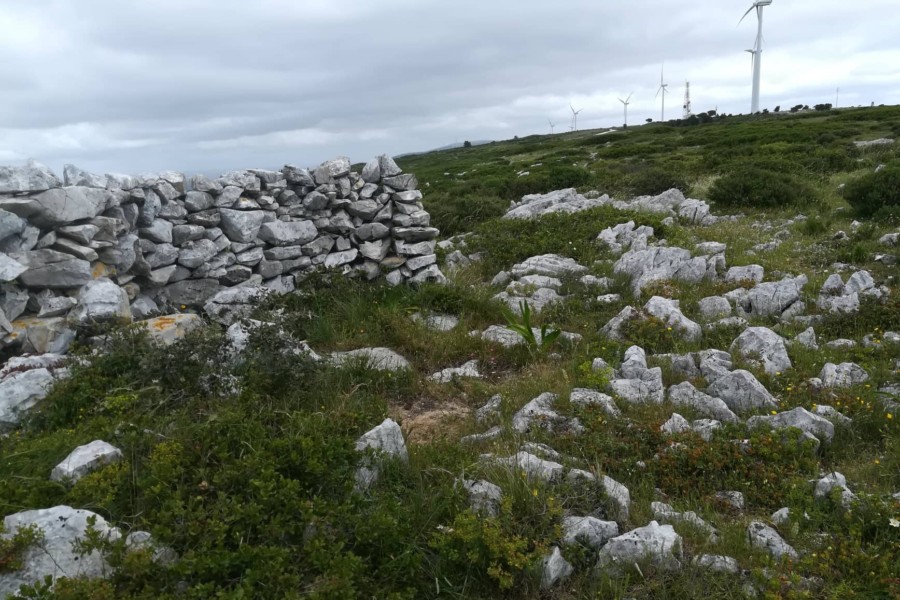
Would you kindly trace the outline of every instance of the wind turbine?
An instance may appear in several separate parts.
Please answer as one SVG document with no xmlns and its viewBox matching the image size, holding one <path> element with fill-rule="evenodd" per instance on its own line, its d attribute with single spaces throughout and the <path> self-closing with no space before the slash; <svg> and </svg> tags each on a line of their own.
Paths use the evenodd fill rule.
<svg viewBox="0 0 900 600">
<path fill-rule="evenodd" d="M 555 124 L 549 119 L 548 118 L 548 122 L 550 127 L 550 134 L 553 135 L 554 131 Z"/>
<path fill-rule="evenodd" d="M 762 33 L 763 19 L 763 8 L 772 4 L 772 0 L 755 0 L 749 9 L 742 17 L 738 24 L 755 8 L 758 20 L 758 30 L 755 43 L 753 49 L 746 51 L 752 54 L 753 76 L 752 96 L 751 105 L 751 113 L 754 114 L 759 111 L 759 101 L 761 70 L 761 60 L 763 37 Z"/>
<path fill-rule="evenodd" d="M 630 103 L 630 99 L 633 95 L 633 91 L 625 100 L 618 99 L 624 106 L 624 127 L 627 128 L 627 114 L 628 106 Z"/>
<path fill-rule="evenodd" d="M 572 112 L 573 116 L 572 115 L 571 130 L 573 131 L 577 131 L 577 115 L 584 109 L 575 110 L 573 106 L 570 103 L 570 108 Z"/>
<path fill-rule="evenodd" d="M 668 84 L 664 83 L 664 65 L 661 69 L 660 85 L 657 92 L 656 97 L 659 97 L 662 93 L 662 101 L 661 122 L 665 121 L 664 115 L 665 113 L 665 95 L 670 92 L 667 90 Z"/>
</svg>

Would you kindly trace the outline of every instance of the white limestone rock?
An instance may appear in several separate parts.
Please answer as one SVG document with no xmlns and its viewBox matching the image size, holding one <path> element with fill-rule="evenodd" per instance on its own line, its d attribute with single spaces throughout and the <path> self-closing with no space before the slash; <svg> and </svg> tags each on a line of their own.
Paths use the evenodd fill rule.
<svg viewBox="0 0 900 600">
<path fill-rule="evenodd" d="M 76 550 L 75 543 L 86 538 L 89 517 L 95 519 L 93 529 L 102 537 L 114 542 L 121 537 L 120 531 L 111 525 L 101 516 L 86 510 L 79 510 L 63 505 L 47 509 L 30 510 L 12 514 L 4 518 L 2 538 L 10 538 L 21 528 L 32 526 L 37 528 L 42 535 L 42 540 L 36 545 L 24 551 L 21 569 L 0 574 L 0 596 L 7 597 L 17 593 L 21 585 L 40 583 L 48 576 L 55 580 L 62 577 L 91 579 L 108 577 L 113 571 L 100 552 L 95 550 L 85 555 L 80 555 Z"/>
<path fill-rule="evenodd" d="M 77 447 L 60 463 L 53 468 L 50 477 L 52 481 L 75 483 L 85 475 L 104 466 L 120 461 L 123 455 L 121 450 L 102 440 L 95 440 L 87 444 Z"/>
<path fill-rule="evenodd" d="M 750 327 L 742 332 L 733 342 L 730 347 L 730 353 L 739 352 L 747 361 L 759 361 L 766 373 L 773 374 L 783 372 L 793 367 L 788 354 L 784 339 L 773 331 L 765 327 Z"/>
<path fill-rule="evenodd" d="M 682 338 L 688 341 L 698 341 L 702 335 L 702 329 L 699 324 L 689 319 L 681 312 L 679 302 L 675 300 L 654 296 L 647 302 L 643 308 L 644 313 L 659 319 L 669 327 L 678 332 Z"/>
<path fill-rule="evenodd" d="M 496 325 L 492 325 L 483 332 L 475 332 L 475 335 L 487 341 L 499 344 L 504 347 L 509 348 L 525 343 L 524 339 L 516 332 L 504 326 Z M 559 339 L 572 343 L 582 340 L 582 335 L 567 332 L 563 332 Z M 542 336 L 539 328 L 532 328 L 532 331 L 538 343 L 542 343 Z"/>
<path fill-rule="evenodd" d="M 589 269 L 579 264 L 573 259 L 554 254 L 546 254 L 531 257 L 520 263 L 513 266 L 511 272 L 513 277 L 518 278 L 528 275 L 542 275 L 555 278 L 564 277 L 568 275 L 579 275 L 584 273 Z"/>
<path fill-rule="evenodd" d="M 820 372 L 819 377 L 825 387 L 836 388 L 848 388 L 863 383 L 869 379 L 869 375 L 863 368 L 856 364 L 851 362 L 846 362 L 835 365 L 834 363 L 826 363 Z"/>
<path fill-rule="evenodd" d="M 620 521 L 628 521 L 630 514 L 631 500 L 630 495 L 630 491 L 625 485 L 606 475 L 600 477 L 600 482 L 603 487 L 608 498 L 614 505 L 614 516 Z"/>
<path fill-rule="evenodd" d="M 610 417 L 618 417 L 622 414 L 615 404 L 613 398 L 603 393 L 594 390 L 582 388 L 576 388 L 571 391 L 569 400 L 570 404 L 581 407 L 596 406 L 605 412 Z"/>
<path fill-rule="evenodd" d="M 793 341 L 796 343 L 812 350 L 818 350 L 819 346 L 817 342 L 815 331 L 813 327 L 809 327 L 801 333 L 796 335 Z"/>
<path fill-rule="evenodd" d="M 747 426 L 751 429 L 760 426 L 765 426 L 776 429 L 796 428 L 808 433 L 823 441 L 830 442 L 834 436 L 834 425 L 826 419 L 812 413 L 801 407 L 772 415 L 753 416 L 747 420 Z"/>
<path fill-rule="evenodd" d="M 204 304 L 204 310 L 211 319 L 223 325 L 227 326 L 239 319 L 248 318 L 256 308 L 271 291 L 263 287 L 257 286 L 249 286 L 247 287 L 239 287 L 225 288 L 214 295 Z"/>
<path fill-rule="evenodd" d="M 691 425 L 684 417 L 677 413 L 673 413 L 669 419 L 660 427 L 660 431 L 669 435 L 675 435 L 691 431 Z"/>
<path fill-rule="evenodd" d="M 0 208 L 24 218 L 27 218 L 30 224 L 43 229 L 49 229 L 96 217 L 113 205 L 113 196 L 108 190 L 85 187 L 72 186 L 53 188 L 34 195 L 0 199 Z"/>
<path fill-rule="evenodd" d="M 676 406 L 692 409 L 714 419 L 725 422 L 736 423 L 739 419 L 723 400 L 708 395 L 698 390 L 689 382 L 683 382 L 676 385 L 670 386 L 668 390 L 668 399 Z"/>
<path fill-rule="evenodd" d="M 640 311 L 630 306 L 626 306 L 615 316 L 608 321 L 600 331 L 601 336 L 612 340 L 621 341 L 623 337 L 622 329 L 629 320 L 640 317 Z"/>
<path fill-rule="evenodd" d="M 453 330 L 459 323 L 459 318 L 451 315 L 441 314 L 432 314 L 424 315 L 421 313 L 415 313 L 410 317 L 414 322 L 421 323 L 426 327 L 434 331 L 447 332 Z"/>
<path fill-rule="evenodd" d="M 498 394 L 491 397 L 485 405 L 476 410 L 475 415 L 475 419 L 477 423 L 482 424 L 500 415 L 500 411 L 502 404 L 502 396 Z"/>
<path fill-rule="evenodd" d="M 339 367 L 345 366 L 355 361 L 361 361 L 368 368 L 381 371 L 405 371 L 411 369 L 408 360 L 391 349 L 382 347 L 364 348 L 343 352 L 335 352 L 330 355 L 331 363 Z"/>
<path fill-rule="evenodd" d="M 730 302 L 725 298 L 721 296 L 711 296 L 700 299 L 699 306 L 700 315 L 706 320 L 710 321 L 731 315 L 733 310 Z"/>
<path fill-rule="evenodd" d="M 708 537 L 709 541 L 714 543 L 718 541 L 718 531 L 711 525 L 693 511 L 678 512 L 670 505 L 660 502 L 655 501 L 651 503 L 651 510 L 653 514 L 653 518 L 662 523 L 674 524 L 677 523 L 687 523 L 692 526 L 705 533 Z"/>
<path fill-rule="evenodd" d="M 604 521 L 592 516 L 579 517 L 575 516 L 568 516 L 563 518 L 563 544 L 581 544 L 592 549 L 598 550 L 611 539 L 619 535 L 619 528 L 617 523 L 613 521 Z"/>
<path fill-rule="evenodd" d="M 799 556 L 795 549 L 786 542 L 778 533 L 775 529 L 759 521 L 752 521 L 748 527 L 747 532 L 749 541 L 752 547 L 761 549 L 767 552 L 776 560 L 780 560 L 785 557 L 796 560 Z"/>
<path fill-rule="evenodd" d="M 762 317 L 780 315 L 793 304 L 800 300 L 802 290 L 808 280 L 805 274 L 794 278 L 788 277 L 778 282 L 768 282 L 758 284 L 748 292 L 746 300 L 747 308 L 745 309 L 750 315 Z"/>
<path fill-rule="evenodd" d="M 816 481 L 814 495 L 817 500 L 828 498 L 834 489 L 840 490 L 841 498 L 841 503 L 844 509 L 848 509 L 852 507 L 852 503 L 857 500 L 856 495 L 848 488 L 845 476 L 838 472 L 832 472 Z"/>
<path fill-rule="evenodd" d="M 63 365 L 64 357 L 56 354 L 46 354 L 39 357 L 12 357 L 0 372 L 0 431 L 8 430 L 17 426 L 21 418 L 25 414 L 39 402 L 44 399 L 57 380 L 68 376 L 68 371 Z"/>
<path fill-rule="evenodd" d="M 383 462 L 387 460 L 396 459 L 404 462 L 408 462 L 408 454 L 401 428 L 396 422 L 389 418 L 384 420 L 381 424 L 362 435 L 357 441 L 355 447 L 357 452 L 374 451 L 374 456 L 365 456 L 356 472 L 356 489 L 363 491 L 368 489 L 378 480 Z"/>
<path fill-rule="evenodd" d="M 565 468 L 560 464 L 556 462 L 544 460 L 528 452 L 520 451 L 514 455 L 503 458 L 490 457 L 490 461 L 503 466 L 510 467 L 519 470 L 524 473 L 527 478 L 539 480 L 545 482 L 553 482 L 561 480 Z"/>
<path fill-rule="evenodd" d="M 141 322 L 154 342 L 163 346 L 168 346 L 183 338 L 189 333 L 203 326 L 203 320 L 199 315 L 188 313 L 177 313 L 170 315 L 165 315 L 146 320 Z"/>
<path fill-rule="evenodd" d="M 787 507 L 783 507 L 771 515 L 770 519 L 773 524 L 778 527 L 788 524 L 791 520 L 791 510 Z"/>
<path fill-rule="evenodd" d="M 554 547 L 550 554 L 544 557 L 542 564 L 541 588 L 546 590 L 551 588 L 561 581 L 569 577 L 574 571 L 573 566 L 567 561 L 563 557 L 558 547 Z"/>
<path fill-rule="evenodd" d="M 746 266 L 736 266 L 729 269 L 725 275 L 725 281 L 731 283 L 738 283 L 746 281 L 750 281 L 756 284 L 761 283 L 764 277 L 764 268 L 759 265 L 750 265 Z"/>
<path fill-rule="evenodd" d="M 618 570 L 630 568 L 636 563 L 648 562 L 656 568 L 666 571 L 676 571 L 681 569 L 681 561 L 683 554 L 681 537 L 674 530 L 671 525 L 661 525 L 656 521 L 651 521 L 648 525 L 613 538 L 600 550 L 598 566 L 602 569 Z"/>
<path fill-rule="evenodd" d="M 19 167 L 7 166 L 0 166 L 0 194 L 12 194 L 24 192 L 39 192 L 59 187 L 63 184 L 59 179 L 49 168 L 33 159 L 29 159 L 24 166 Z"/>
<path fill-rule="evenodd" d="M 482 376 L 478 370 L 478 359 L 466 362 L 459 367 L 451 368 L 447 368 L 435 373 L 427 378 L 431 381 L 438 383 L 450 383 L 455 379 L 464 377 L 480 379 Z"/>
<path fill-rule="evenodd" d="M 626 379 L 615 379 L 609 382 L 609 390 L 616 396 L 625 401 L 632 403 L 652 403 L 659 404 L 663 402 L 664 392 L 661 367 L 643 370 L 637 377 Z"/>
<path fill-rule="evenodd" d="M 502 499 L 502 489 L 498 486 L 485 480 L 464 480 L 463 485 L 464 489 L 468 492 L 470 506 L 475 513 L 485 516 L 492 517 L 498 516 L 500 512 L 500 506 Z"/>
<path fill-rule="evenodd" d="M 551 192 L 547 194 L 525 195 L 520 202 L 514 203 L 510 209 L 502 218 L 507 219 L 533 219 L 550 213 L 571 213 L 578 212 L 609 203 L 609 196 L 604 196 L 594 199 L 589 199 L 577 193 L 574 187 Z"/>
<path fill-rule="evenodd" d="M 740 572 L 739 565 L 736 559 L 728 556 L 704 554 L 695 557 L 692 562 L 693 565 L 715 572 L 736 575 Z"/>
<path fill-rule="evenodd" d="M 733 412 L 741 414 L 760 409 L 772 409 L 777 407 L 775 400 L 765 387 L 750 373 L 744 370 L 736 370 L 719 378 L 707 389 L 708 394 L 722 399 Z"/>
</svg>

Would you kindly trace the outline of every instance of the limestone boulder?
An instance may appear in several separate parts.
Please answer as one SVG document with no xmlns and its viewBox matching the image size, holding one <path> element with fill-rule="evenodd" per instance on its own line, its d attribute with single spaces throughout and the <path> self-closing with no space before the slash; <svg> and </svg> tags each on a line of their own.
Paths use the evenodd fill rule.
<svg viewBox="0 0 900 600">
<path fill-rule="evenodd" d="M 266 211 L 250 211 L 234 210 L 226 208 L 220 208 L 219 213 L 221 218 L 220 227 L 225 234 L 232 242 L 247 243 L 253 242 L 256 238 L 261 226 L 266 218 Z"/>
<path fill-rule="evenodd" d="M 204 310 L 211 319 L 223 325 L 229 325 L 236 320 L 249 317 L 267 295 L 272 292 L 264 287 L 235 287 L 224 289 L 211 297 L 204 305 Z"/>
<path fill-rule="evenodd" d="M 856 364 L 851 362 L 845 362 L 840 364 L 826 363 L 823 367 L 819 375 L 824 386 L 832 388 L 846 388 L 863 383 L 869 379 L 869 375 L 863 368 Z"/>
<path fill-rule="evenodd" d="M 51 480 L 61 482 L 74 483 L 89 473 L 110 464 L 120 461 L 123 455 L 121 450 L 102 440 L 95 440 L 87 444 L 75 448 L 64 460 L 54 467 L 50 476 Z"/>
<path fill-rule="evenodd" d="M 183 338 L 190 332 L 202 326 L 203 322 L 202 318 L 198 315 L 190 313 L 178 313 L 170 315 L 166 315 L 142 321 L 143 326 L 145 327 L 150 337 L 157 343 L 163 346 L 168 346 Z"/>
<path fill-rule="evenodd" d="M 314 240 L 317 236 L 318 232 L 312 221 L 306 220 L 301 221 L 272 221 L 262 224 L 259 229 L 258 237 L 262 240 L 276 246 L 288 246 L 305 244 Z"/>
<path fill-rule="evenodd" d="M 78 259 L 69 254 L 48 249 L 40 249 L 13 255 L 12 258 L 29 269 L 19 275 L 19 281 L 25 286 L 31 288 L 39 288 L 60 289 L 80 287 L 92 280 L 91 264 L 86 260 Z"/>
<path fill-rule="evenodd" d="M 739 421 L 738 417 L 734 413 L 722 399 L 713 397 L 698 390 L 689 382 L 683 382 L 668 388 L 668 399 L 676 406 L 689 408 L 714 419 L 721 421 L 735 423 Z"/>
<path fill-rule="evenodd" d="M 23 416 L 39 402 L 45 398 L 56 381 L 67 376 L 68 372 L 62 365 L 62 356 L 51 355 L 52 362 L 14 362 L 15 358 L 9 361 L 3 371 L 0 371 L 0 431 L 8 430 L 17 426 Z"/>
<path fill-rule="evenodd" d="M 51 228 L 69 224 L 76 221 L 94 218 L 113 205 L 113 197 L 109 190 L 74 186 L 54 188 L 32 196 L 0 199 L 0 208 L 27 219 L 31 224 L 41 228 Z"/>
<path fill-rule="evenodd" d="M 809 279 L 804 275 L 792 278 L 786 278 L 778 282 L 772 282 L 760 283 L 750 290 L 746 296 L 745 309 L 749 314 L 760 317 L 779 316 L 792 305 L 799 300 L 803 289 Z"/>
<path fill-rule="evenodd" d="M 834 426 L 827 418 L 811 413 L 802 407 L 798 407 L 789 411 L 781 412 L 774 415 L 764 415 L 751 417 L 747 421 L 748 428 L 764 426 L 774 429 L 782 429 L 795 428 L 812 435 L 821 441 L 830 442 L 834 436 Z"/>
<path fill-rule="evenodd" d="M 748 527 L 747 532 L 748 538 L 751 546 L 765 551 L 778 561 L 785 557 L 796 560 L 799 556 L 795 549 L 784 540 L 775 529 L 759 521 L 752 521 Z"/>
<path fill-rule="evenodd" d="M 545 557 L 542 562 L 542 569 L 541 588 L 546 590 L 551 588 L 568 577 L 574 572 L 574 568 L 562 555 L 558 547 L 554 547 L 550 554 Z"/>
<path fill-rule="evenodd" d="M 647 302 L 643 308 L 644 313 L 660 320 L 675 331 L 677 331 L 682 338 L 688 341 L 698 341 L 702 335 L 702 329 L 699 324 L 689 319 L 681 312 L 679 302 L 676 300 L 669 299 L 658 296 L 654 296 Z"/>
<path fill-rule="evenodd" d="M 363 348 L 355 350 L 342 352 L 335 352 L 330 355 L 330 360 L 335 366 L 342 367 L 357 362 L 363 364 L 368 368 L 381 371 L 405 371 L 411 368 L 409 361 L 399 354 L 388 348 Z"/>
<path fill-rule="evenodd" d="M 511 273 L 513 277 L 518 278 L 528 275 L 541 275 L 558 278 L 570 275 L 579 275 L 585 273 L 588 269 L 578 263 L 573 259 L 555 254 L 545 254 L 531 257 L 520 263 L 513 266 Z"/>
<path fill-rule="evenodd" d="M 39 192 L 62 186 L 62 182 L 47 166 L 30 159 L 23 167 L 0 166 L 0 194 L 12 194 L 26 192 Z"/>
<path fill-rule="evenodd" d="M 475 513 L 489 517 L 497 517 L 500 513 L 500 506 L 502 499 L 502 489 L 498 486 L 485 480 L 463 480 L 463 486 L 468 494 L 470 506 Z"/>
<path fill-rule="evenodd" d="M 575 516 L 563 517 L 563 543 L 568 544 L 581 544 L 592 549 L 598 550 L 611 539 L 619 535 L 619 528 L 617 523 L 613 521 L 604 521 L 592 516 L 579 517 Z"/>
<path fill-rule="evenodd" d="M 773 397 L 759 381 L 750 372 L 743 370 L 736 370 L 719 378 L 707 389 L 707 393 L 723 400 L 730 410 L 738 414 L 744 414 L 755 410 L 776 408 L 776 403 Z"/>
<path fill-rule="evenodd" d="M 369 489 L 379 478 L 383 463 L 387 460 L 399 460 L 403 462 L 408 462 L 408 453 L 402 431 L 399 425 L 391 419 L 385 419 L 381 424 L 365 433 L 357 440 L 355 448 L 357 452 L 367 452 L 356 471 L 356 489 L 363 491 Z"/>
<path fill-rule="evenodd" d="M 671 525 L 661 525 L 656 521 L 652 521 L 647 525 L 611 539 L 600 551 L 598 565 L 601 569 L 622 570 L 632 568 L 635 563 L 648 563 L 662 571 L 676 571 L 681 569 L 681 562 L 683 554 L 681 537 L 676 533 Z"/>
<path fill-rule="evenodd" d="M 92 512 L 61 505 L 49 509 L 29 510 L 13 514 L 4 518 L 3 537 L 12 537 L 20 528 L 35 527 L 43 535 L 40 543 L 26 550 L 21 559 L 22 567 L 18 570 L 0 573 L 0 596 L 7 597 L 17 593 L 21 585 L 40 583 L 48 576 L 53 580 L 64 577 L 90 579 L 108 577 L 112 571 L 104 556 L 96 549 L 85 555 L 78 554 L 76 542 L 85 540 L 89 525 L 88 520 L 93 518 L 93 529 L 103 538 L 114 542 L 121 537 L 121 533 L 101 516 Z"/>
<path fill-rule="evenodd" d="M 766 373 L 773 374 L 782 372 L 791 368 L 792 364 L 787 352 L 785 340 L 773 331 L 765 327 L 749 327 L 740 334 L 732 343 L 730 349 L 731 353 L 737 352 L 747 360 L 753 362 L 760 362 Z"/>
<path fill-rule="evenodd" d="M 69 320 L 74 323 L 81 324 L 92 322 L 113 320 L 127 322 L 133 321 L 127 292 L 108 278 L 100 278 L 89 282 L 81 288 L 77 296 L 78 304 L 69 314 Z"/>
</svg>

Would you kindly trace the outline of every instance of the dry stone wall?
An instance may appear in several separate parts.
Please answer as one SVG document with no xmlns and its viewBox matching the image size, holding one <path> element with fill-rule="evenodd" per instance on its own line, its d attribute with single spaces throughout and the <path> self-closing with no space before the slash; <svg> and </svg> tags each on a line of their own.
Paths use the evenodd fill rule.
<svg viewBox="0 0 900 600">
<path fill-rule="evenodd" d="M 86 321 L 105 318 L 141 319 L 151 314 L 201 306 L 225 289 L 238 286 L 284 293 L 293 290 L 297 280 L 318 269 L 330 269 L 372 280 L 383 276 L 391 284 L 445 281 L 434 256 L 438 230 L 431 227 L 415 175 L 404 173 L 389 156 L 380 156 L 367 163 L 360 173 L 352 172 L 349 158 L 336 158 L 310 170 L 289 165 L 278 171 L 255 169 L 229 172 L 215 179 L 172 172 L 136 176 L 91 174 L 67 164 L 61 179 L 44 165 L 31 161 L 23 167 L 0 167 L 0 348 L 21 345 L 26 352 L 53 352 L 68 344 L 71 327 Z"/>
</svg>

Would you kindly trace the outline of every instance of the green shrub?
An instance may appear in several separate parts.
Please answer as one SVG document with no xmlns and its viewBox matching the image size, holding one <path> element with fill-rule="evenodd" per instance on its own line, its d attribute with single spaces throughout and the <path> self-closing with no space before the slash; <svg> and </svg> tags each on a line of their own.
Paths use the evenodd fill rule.
<svg viewBox="0 0 900 600">
<path fill-rule="evenodd" d="M 470 194 L 460 195 L 444 193 L 426 197 L 426 208 L 431 216 L 431 224 L 440 229 L 443 235 L 450 236 L 472 230 L 477 224 L 495 217 L 503 216 L 509 206 L 509 201 L 490 194 Z"/>
<path fill-rule="evenodd" d="M 900 212 L 900 164 L 891 164 L 877 172 L 873 172 L 856 179 L 847 184 L 844 190 L 844 196 L 854 209 L 858 217 L 871 217 L 877 213 L 895 213 Z"/>
<path fill-rule="evenodd" d="M 687 192 L 689 185 L 683 176 L 670 170 L 657 167 L 650 167 L 635 174 L 631 179 L 630 186 L 632 193 L 636 195 L 658 195 L 670 189 L 677 188 L 683 192 Z"/>
<path fill-rule="evenodd" d="M 752 167 L 738 169 L 716 180 L 708 192 L 709 200 L 719 205 L 743 208 L 767 208 L 808 205 L 816 199 L 814 192 L 810 186 L 791 174 L 764 170 Z"/>
</svg>

